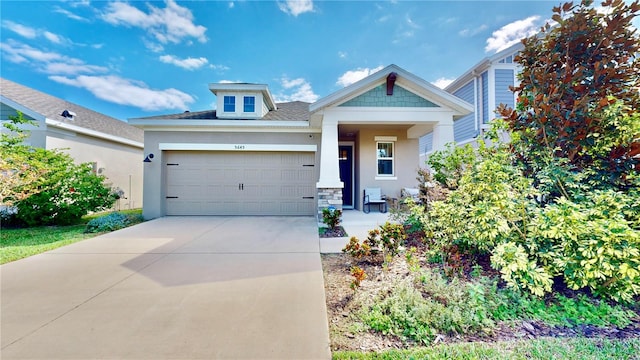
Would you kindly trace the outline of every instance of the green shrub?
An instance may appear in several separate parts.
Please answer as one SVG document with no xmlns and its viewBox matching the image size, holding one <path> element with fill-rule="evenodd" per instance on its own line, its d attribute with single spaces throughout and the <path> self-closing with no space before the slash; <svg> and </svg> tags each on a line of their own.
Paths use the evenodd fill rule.
<svg viewBox="0 0 640 360">
<path fill-rule="evenodd" d="M 323 222 L 325 224 L 331 229 L 335 229 L 339 225 L 341 221 L 342 211 L 332 206 L 327 207 L 322 210 Z"/>
<path fill-rule="evenodd" d="M 427 163 L 431 169 L 435 171 L 434 179 L 441 184 L 449 189 L 456 189 L 463 174 L 467 169 L 473 165 L 476 159 L 476 155 L 470 144 L 460 147 L 453 143 L 448 143 L 445 150 L 435 151 L 429 156 Z"/>
<path fill-rule="evenodd" d="M 85 233 L 89 233 L 106 232 L 112 231 L 124 228 L 131 225 L 142 221 L 141 216 L 139 215 L 128 215 L 117 212 L 113 212 L 113 213 L 95 218 L 89 221 L 86 226 Z"/>
<path fill-rule="evenodd" d="M 94 174 L 89 164 L 75 164 L 70 156 L 61 152 L 42 149 L 33 149 L 30 156 L 48 164 L 50 171 L 47 176 L 40 179 L 37 186 L 42 190 L 15 203 L 17 210 L 17 218 L 30 226 L 53 225 L 65 225 L 78 223 L 82 217 L 91 211 L 99 211 L 107 209 L 113 205 L 115 198 L 110 188 L 104 184 L 104 176 Z"/>
<path fill-rule="evenodd" d="M 397 224 L 386 222 L 385 224 L 378 226 L 380 228 L 369 231 L 368 237 L 366 241 L 373 253 L 380 251 L 385 255 L 388 254 L 394 256 L 398 254 L 400 249 L 403 245 L 407 237 L 404 230 L 404 226 L 401 224 Z"/>
<path fill-rule="evenodd" d="M 427 269 L 416 275 L 415 280 L 408 278 L 392 284 L 390 288 L 385 288 L 372 298 L 367 298 L 359 316 L 367 326 L 376 331 L 397 336 L 406 340 L 411 340 L 424 344 L 429 344 L 437 334 L 466 334 L 472 331 L 489 332 L 496 325 L 491 316 L 490 306 L 493 302 L 489 300 L 492 296 L 489 292 L 491 288 L 480 282 L 463 282 L 456 279 L 449 282 L 441 275 Z"/>
</svg>

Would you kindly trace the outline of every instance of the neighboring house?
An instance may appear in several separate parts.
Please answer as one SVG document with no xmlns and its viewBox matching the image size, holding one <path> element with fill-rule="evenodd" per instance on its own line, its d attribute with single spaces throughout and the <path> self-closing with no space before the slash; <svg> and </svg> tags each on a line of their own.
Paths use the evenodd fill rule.
<svg viewBox="0 0 640 360">
<path fill-rule="evenodd" d="M 454 121 L 454 141 L 459 145 L 474 142 L 482 132 L 488 130 L 490 121 L 497 117 L 494 111 L 502 103 L 511 107 L 515 107 L 516 95 L 508 88 L 517 84 L 517 75 L 519 71 L 519 65 L 514 62 L 514 56 L 523 49 L 522 43 L 518 43 L 489 57 L 485 58 L 446 87 L 446 91 L 473 105 L 475 111 Z M 434 145 L 434 133 L 430 132 L 420 138 L 420 157 L 422 164 L 431 152 L 437 149 Z"/>
<path fill-rule="evenodd" d="M 144 165 L 144 217 L 152 218 L 168 215 L 316 215 L 329 205 L 340 207 L 362 209 L 362 190 L 369 187 L 381 188 L 384 195 L 398 197 L 403 187 L 416 187 L 416 170 L 421 164 L 419 158 L 419 138 L 427 133 L 432 134 L 431 148 L 439 149 L 455 139 L 454 123 L 474 112 L 473 105 L 394 65 L 389 66 L 312 104 L 301 102 L 275 103 L 267 85 L 253 84 L 210 84 L 209 89 L 217 98 L 216 110 L 132 119 L 128 123 L 145 129 L 145 154 L 152 161 Z"/>
<path fill-rule="evenodd" d="M 49 95 L 5 79 L 0 79 L 0 96 L 1 104 L 0 121 L 7 121 L 8 117 L 17 115 L 18 111 L 22 112 L 25 118 L 34 120 L 38 126 L 25 126 L 31 135 L 25 140 L 27 144 L 36 147 L 48 149 L 60 149 L 68 154 L 78 163 L 93 163 L 93 171 L 106 177 L 106 181 L 111 187 L 120 189 L 124 195 L 116 204 L 116 209 L 142 208 L 143 162 L 143 131 L 124 122 L 78 105 Z"/>
</svg>

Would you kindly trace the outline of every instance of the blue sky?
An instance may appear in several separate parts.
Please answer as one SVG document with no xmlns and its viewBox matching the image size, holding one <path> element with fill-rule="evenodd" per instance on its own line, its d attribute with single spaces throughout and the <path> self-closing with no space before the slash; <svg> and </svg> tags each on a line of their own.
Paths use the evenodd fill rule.
<svg viewBox="0 0 640 360">
<path fill-rule="evenodd" d="M 216 98 L 208 89 L 208 83 L 231 81 L 267 84 L 278 102 L 297 100 L 312 102 L 354 82 L 380 68 L 393 63 L 441 87 L 459 76 L 482 59 L 537 31 L 551 15 L 551 10 L 559 1 L 213 1 L 4 1 L 0 2 L 1 27 L 0 31 L 0 76 L 120 119 L 212 109 Z"/>
</svg>

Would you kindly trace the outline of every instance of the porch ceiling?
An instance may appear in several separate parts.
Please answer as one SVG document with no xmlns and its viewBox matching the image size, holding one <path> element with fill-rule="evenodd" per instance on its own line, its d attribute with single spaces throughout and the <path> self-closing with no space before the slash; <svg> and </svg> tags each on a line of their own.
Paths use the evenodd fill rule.
<svg viewBox="0 0 640 360">
<path fill-rule="evenodd" d="M 415 124 L 381 124 L 370 125 L 356 124 L 338 124 L 338 136 L 341 138 L 351 138 L 358 134 L 359 131 L 363 129 L 369 129 L 373 128 L 383 130 L 399 130 L 408 131 Z M 426 126 L 434 127 L 432 124 Z M 428 129 L 425 133 L 429 132 Z"/>
</svg>

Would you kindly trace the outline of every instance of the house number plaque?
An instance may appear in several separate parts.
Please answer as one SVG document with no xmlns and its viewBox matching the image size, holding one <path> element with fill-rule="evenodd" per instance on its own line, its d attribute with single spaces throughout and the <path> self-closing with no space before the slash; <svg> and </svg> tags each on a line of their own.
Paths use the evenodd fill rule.
<svg viewBox="0 0 640 360">
<path fill-rule="evenodd" d="M 245 149 L 245 145 L 235 145 L 234 148 L 236 150 L 243 150 Z"/>
</svg>

